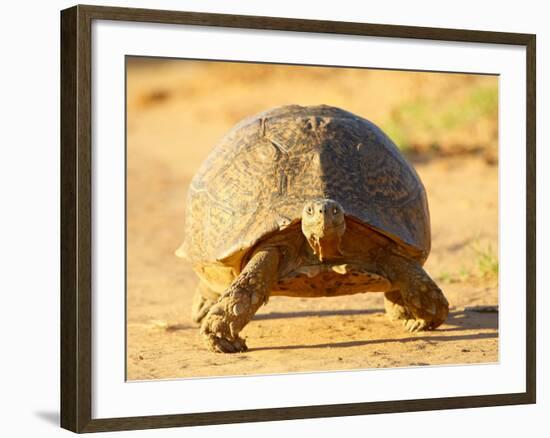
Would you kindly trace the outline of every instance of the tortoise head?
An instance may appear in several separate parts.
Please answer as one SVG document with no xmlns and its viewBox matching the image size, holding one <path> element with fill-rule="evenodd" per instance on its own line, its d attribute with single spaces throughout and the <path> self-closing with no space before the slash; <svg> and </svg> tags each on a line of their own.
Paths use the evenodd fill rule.
<svg viewBox="0 0 550 438">
<path fill-rule="evenodd" d="M 302 222 L 301 220 L 302 231 L 314 253 L 322 261 L 333 258 L 341 257 L 343 255 L 340 247 L 341 243 L 341 239 L 346 229 L 345 216 L 343 208 L 338 202 L 330 199 L 314 199 L 305 203 L 302 213 Z"/>
</svg>

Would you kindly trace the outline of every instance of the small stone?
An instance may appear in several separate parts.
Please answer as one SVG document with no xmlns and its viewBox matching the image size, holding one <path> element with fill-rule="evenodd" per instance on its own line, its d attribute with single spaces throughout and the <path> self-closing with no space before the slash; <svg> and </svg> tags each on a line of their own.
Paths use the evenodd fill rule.
<svg viewBox="0 0 550 438">
<path fill-rule="evenodd" d="M 166 329 L 168 325 L 167 321 L 163 320 L 150 320 L 150 325 L 152 328 L 161 329 Z"/>
<path fill-rule="evenodd" d="M 139 354 L 138 357 L 139 360 L 143 360 L 144 358 L 145 357 L 141 354 Z"/>
<path fill-rule="evenodd" d="M 343 358 L 342 357 L 338 357 L 337 360 L 339 361 L 343 361 Z"/>
<path fill-rule="evenodd" d="M 499 313 L 499 311 L 498 306 L 490 305 L 481 305 L 477 306 L 465 307 L 464 311 L 468 312 L 487 313 Z"/>
</svg>

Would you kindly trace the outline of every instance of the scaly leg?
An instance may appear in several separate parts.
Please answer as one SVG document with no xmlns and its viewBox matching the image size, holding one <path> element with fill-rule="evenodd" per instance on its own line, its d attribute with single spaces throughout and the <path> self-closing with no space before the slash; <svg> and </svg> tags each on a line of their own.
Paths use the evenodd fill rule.
<svg viewBox="0 0 550 438">
<path fill-rule="evenodd" d="M 202 321 L 201 332 L 207 345 L 212 351 L 228 353 L 245 351 L 247 347 L 244 340 L 239 337 L 239 333 L 251 319 L 261 305 L 267 301 L 270 289 L 277 277 L 280 254 L 279 250 L 273 247 L 260 250 L 254 254 L 242 272 L 214 305 L 210 309 Z"/>
<path fill-rule="evenodd" d="M 438 286 L 429 276 L 419 263 L 398 255 L 387 253 L 377 258 L 381 269 L 385 272 L 395 290 L 385 295 L 388 302 L 390 310 L 397 319 L 402 319 L 406 329 L 410 332 L 435 329 L 446 320 L 449 309 L 449 303 Z M 395 291 L 399 291 L 399 296 Z"/>
<path fill-rule="evenodd" d="M 407 320 L 411 318 L 411 314 L 406 307 L 400 292 L 399 290 L 394 290 L 384 293 L 384 304 L 386 312 L 386 316 L 392 321 Z"/>
</svg>

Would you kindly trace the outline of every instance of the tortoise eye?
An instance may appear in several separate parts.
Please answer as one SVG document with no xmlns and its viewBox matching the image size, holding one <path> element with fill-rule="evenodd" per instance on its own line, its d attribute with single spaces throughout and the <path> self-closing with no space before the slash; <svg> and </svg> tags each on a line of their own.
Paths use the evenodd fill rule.
<svg viewBox="0 0 550 438">
<path fill-rule="evenodd" d="M 306 211 L 307 213 L 307 214 L 311 215 L 313 212 L 312 207 L 307 207 Z"/>
</svg>

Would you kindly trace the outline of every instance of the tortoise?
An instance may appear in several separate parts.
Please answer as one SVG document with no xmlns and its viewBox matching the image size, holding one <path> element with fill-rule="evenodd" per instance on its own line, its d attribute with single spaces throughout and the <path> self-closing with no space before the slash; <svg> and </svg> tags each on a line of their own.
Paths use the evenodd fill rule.
<svg viewBox="0 0 550 438">
<path fill-rule="evenodd" d="M 270 296 L 327 297 L 368 292 L 384 292 L 385 311 L 391 320 L 402 321 L 407 331 L 432 330 L 444 322 L 448 314 L 448 302 L 440 289 L 423 268 L 431 247 L 430 221 L 426 191 L 418 175 L 386 134 L 373 123 L 350 112 L 328 105 L 312 106 L 289 105 L 272 109 L 241 121 L 215 147 L 193 178 L 188 193 L 184 242 L 175 253 L 191 263 L 200 280 L 192 305 L 192 319 L 200 325 L 200 332 L 210 350 L 227 353 L 246 351 L 247 345 L 238 334 Z"/>
</svg>

